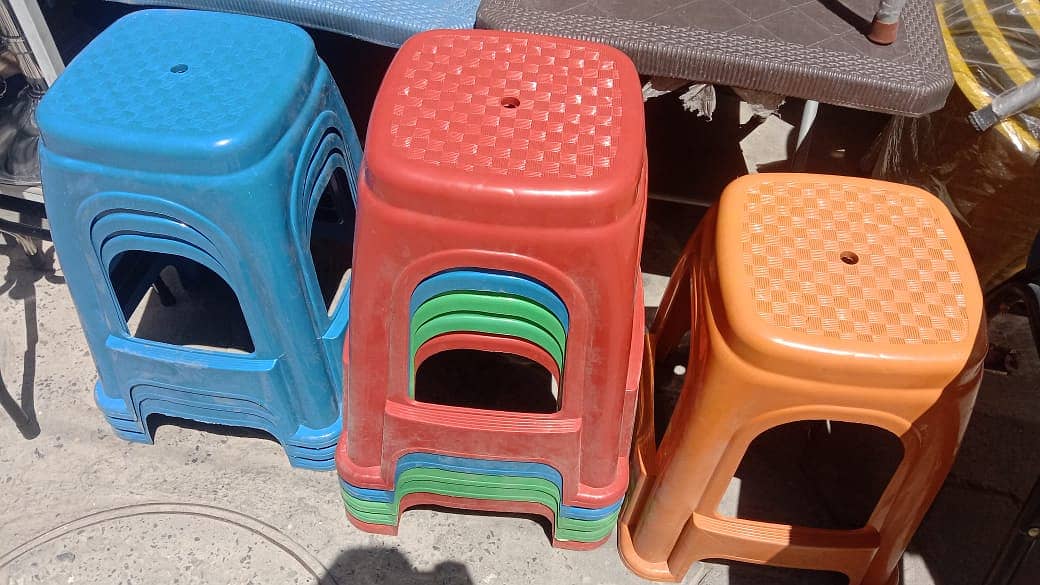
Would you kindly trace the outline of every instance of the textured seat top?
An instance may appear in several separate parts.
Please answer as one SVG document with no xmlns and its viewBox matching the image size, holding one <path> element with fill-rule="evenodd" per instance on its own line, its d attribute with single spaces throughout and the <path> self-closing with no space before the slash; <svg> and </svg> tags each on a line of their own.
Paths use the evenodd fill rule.
<svg viewBox="0 0 1040 585">
<path fill-rule="evenodd" d="M 963 368 L 975 342 L 983 311 L 981 291 L 969 253 L 953 218 L 939 199 L 920 189 L 886 182 L 833 176 L 769 174 L 744 177 L 728 187 L 720 201 L 716 242 L 719 286 L 734 339 L 770 362 L 792 360 L 803 368 L 835 361 L 841 370 L 851 372 L 862 365 L 872 372 L 899 373 L 904 365 L 914 373 L 953 377 Z"/>
<path fill-rule="evenodd" d="M 633 65 L 623 54 L 609 47 L 572 40 L 487 31 L 437 31 L 414 36 L 401 49 L 385 76 L 374 106 L 366 150 L 367 179 L 380 197 L 411 208 L 444 205 L 454 199 L 460 212 L 477 213 L 484 202 L 499 220 L 509 221 L 501 197 L 508 198 L 516 221 L 534 220 L 550 223 L 574 211 L 591 224 L 601 219 L 613 220 L 633 206 L 644 167 L 645 139 L 640 84 Z M 547 218 L 543 210 L 557 210 L 561 214 Z M 520 208 L 532 209 L 536 215 L 525 217 Z"/>
<path fill-rule="evenodd" d="M 233 12 L 275 19 L 355 37 L 386 46 L 399 46 L 409 37 L 419 32 L 436 29 L 472 29 L 479 0 L 116 0 L 127 4 L 153 5 Z"/>
<path fill-rule="evenodd" d="M 123 168 L 194 174 L 222 173 L 246 167 L 266 155 L 290 125 L 312 87 L 319 66 L 312 41 L 301 28 L 285 23 L 246 16 L 194 11 L 151 10 L 132 13 L 110 26 L 80 53 L 44 97 L 37 113 L 45 148 L 59 155 Z"/>
<path fill-rule="evenodd" d="M 932 0 L 909 0 L 905 9 L 898 39 L 892 46 L 875 46 L 860 31 L 870 25 L 879 0 L 646 0 L 623 2 L 615 0 L 484 0 L 478 13 L 477 27 L 532 32 L 587 39 L 612 45 L 628 53 L 642 73 L 745 88 L 863 109 L 917 116 L 941 108 L 953 84 Z"/>
</svg>

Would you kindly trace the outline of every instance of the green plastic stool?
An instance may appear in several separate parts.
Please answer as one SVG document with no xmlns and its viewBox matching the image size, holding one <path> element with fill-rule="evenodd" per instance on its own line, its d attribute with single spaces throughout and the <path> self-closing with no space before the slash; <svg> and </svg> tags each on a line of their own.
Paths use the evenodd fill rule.
<svg viewBox="0 0 1040 585">
<path fill-rule="evenodd" d="M 506 293 L 468 292 L 451 292 L 434 297 L 422 303 L 413 316 L 411 322 L 413 330 L 435 317 L 451 313 L 464 312 L 486 314 L 490 316 L 511 317 L 525 320 L 539 325 L 553 336 L 561 348 L 565 347 L 567 334 L 566 330 L 559 318 L 543 306 L 523 297 Z"/>
<path fill-rule="evenodd" d="M 359 520 L 374 524 L 395 525 L 398 519 L 400 503 L 405 496 L 412 493 L 429 493 L 448 496 L 490 500 L 535 502 L 553 510 L 556 519 L 556 538 L 560 540 L 595 542 L 607 536 L 617 521 L 617 512 L 598 520 L 585 520 L 570 518 L 560 514 L 560 492 L 554 483 L 538 478 L 486 475 L 427 468 L 412 468 L 399 475 L 392 502 L 374 502 L 353 497 L 344 491 L 343 500 L 349 513 Z"/>
<path fill-rule="evenodd" d="M 434 337 L 446 333 L 462 331 L 512 336 L 525 339 L 539 346 L 552 356 L 560 371 L 563 372 L 564 350 L 550 334 L 538 325 L 527 321 L 511 318 L 490 316 L 485 314 L 461 312 L 435 317 L 412 331 L 409 355 L 409 395 L 414 397 L 414 357 L 420 346 Z"/>
</svg>

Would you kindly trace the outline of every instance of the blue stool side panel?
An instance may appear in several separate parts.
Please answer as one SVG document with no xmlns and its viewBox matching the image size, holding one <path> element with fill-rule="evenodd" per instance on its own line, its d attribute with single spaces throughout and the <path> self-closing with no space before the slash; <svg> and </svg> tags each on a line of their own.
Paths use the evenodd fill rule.
<svg viewBox="0 0 1040 585">
<path fill-rule="evenodd" d="M 429 299 L 444 293 L 458 291 L 473 291 L 507 293 L 524 297 L 543 306 L 557 317 L 566 330 L 569 326 L 569 313 L 562 299 L 546 286 L 526 276 L 509 272 L 467 268 L 446 271 L 430 276 L 417 285 L 410 299 L 410 314 L 414 315 L 419 306 Z"/>
<path fill-rule="evenodd" d="M 253 403 L 235 404 L 234 400 L 227 400 L 227 408 L 218 407 L 203 397 L 166 388 L 143 385 L 132 389 L 133 399 L 141 421 L 133 423 L 112 417 L 108 419 L 120 437 L 133 441 L 151 443 L 150 431 L 147 427 L 147 418 L 152 414 L 160 414 L 212 424 L 259 429 L 273 436 L 283 446 L 293 466 L 319 470 L 333 469 L 336 444 L 341 430 L 341 419 L 326 429 L 311 429 L 301 426 L 294 434 L 287 437 L 279 431 L 269 412 L 260 406 Z M 96 396 L 104 396 L 103 390 L 96 388 Z M 99 406 L 105 407 L 99 400 Z"/>
<path fill-rule="evenodd" d="M 139 341 L 128 337 L 121 315 L 109 318 L 116 327 L 96 323 L 98 314 L 84 315 L 85 328 L 108 332 L 117 329 L 118 333 L 107 337 L 104 351 L 95 353 L 104 386 L 113 387 L 123 398 L 115 399 L 100 391 L 108 400 L 98 400 L 120 435 L 130 440 L 149 442 L 143 418 L 157 412 L 211 423 L 259 428 L 272 434 L 284 445 L 295 466 L 329 468 L 340 426 L 339 391 L 338 378 L 332 378 L 319 371 L 310 371 L 312 381 L 300 386 L 287 384 L 285 373 L 274 375 L 276 361 L 253 356 L 241 356 Z M 230 274 L 210 255 L 178 239 L 171 240 L 153 236 L 131 235 L 129 228 L 133 222 L 117 213 L 105 217 L 124 234 L 102 239 L 100 272 L 114 256 L 127 249 L 153 250 L 195 260 L 221 274 L 230 283 L 241 282 L 243 277 Z M 151 397 L 150 407 L 143 411 L 133 390 L 143 376 L 145 381 L 163 388 L 167 385 L 192 387 L 195 391 L 191 406 Z M 323 428 L 333 431 L 309 432 L 293 402 L 314 392 L 321 393 L 322 383 L 325 387 L 328 421 Z M 255 325 L 257 310 L 250 325 L 258 351 L 274 354 L 280 346 L 276 340 L 255 333 L 266 329 Z M 121 416 L 112 413 L 111 402 L 130 402 L 135 420 L 129 424 L 120 424 Z M 238 401 L 270 414 L 264 418 L 231 406 Z M 301 449 L 323 449 L 323 453 L 294 450 L 293 442 L 312 445 Z M 70 288 L 81 289 L 83 279 L 70 275 Z M 95 290 L 109 286 L 102 277 L 92 284 Z M 248 321 L 249 307 L 257 304 L 243 301 L 243 311 Z M 95 305 L 104 305 L 104 292 L 95 296 Z M 312 333 L 304 332 L 310 344 L 318 343 Z M 286 369 L 290 363 L 282 363 L 280 370 Z M 290 356 L 278 361 L 291 362 Z M 93 328 L 86 320 L 96 321 Z"/>
<path fill-rule="evenodd" d="M 321 114 L 308 132 L 303 152 L 314 152 L 309 163 L 298 167 L 293 182 L 293 191 L 300 194 L 292 208 L 290 218 L 300 265 L 307 266 L 314 262 L 310 249 L 314 217 L 325 189 L 336 171 L 342 171 L 346 178 L 356 216 L 357 186 L 357 174 L 362 152 L 351 122 L 344 108 L 333 108 Z M 342 364 L 343 344 L 349 319 L 349 280 L 345 293 L 330 313 L 326 311 L 321 288 L 313 271 L 306 271 L 305 279 L 316 329 L 320 334 L 331 376 L 339 381 L 343 374 Z M 330 105 L 342 104 L 337 94 Z"/>
<path fill-rule="evenodd" d="M 313 264 L 310 245 L 314 217 L 326 186 L 336 171 L 340 170 L 344 173 L 356 217 L 357 191 L 357 179 L 363 153 L 355 128 L 338 90 L 326 68 L 322 67 L 321 75 L 328 78 L 328 90 L 327 109 L 317 117 L 304 142 L 303 152 L 313 152 L 309 165 L 298 167 L 293 182 L 293 191 L 300 194 L 292 208 L 290 218 L 293 233 L 296 238 L 296 248 L 302 265 Z M 313 309 L 315 324 L 320 336 L 331 377 L 340 382 L 343 378 L 343 349 L 349 318 L 350 279 L 348 274 L 344 292 L 337 306 L 326 312 L 320 286 L 314 273 L 311 269 L 304 278 Z"/>
<path fill-rule="evenodd" d="M 419 32 L 435 29 L 468 29 L 474 26 L 479 0 L 221 0 L 116 0 L 124 3 L 140 5 L 157 5 L 208 10 L 222 10 L 288 21 L 304 26 L 327 30 L 383 45 L 398 47 L 409 37 Z"/>
</svg>

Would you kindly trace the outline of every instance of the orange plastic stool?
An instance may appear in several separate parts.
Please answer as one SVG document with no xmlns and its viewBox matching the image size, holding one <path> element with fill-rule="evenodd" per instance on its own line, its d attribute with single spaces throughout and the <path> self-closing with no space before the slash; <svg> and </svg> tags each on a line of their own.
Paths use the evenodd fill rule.
<svg viewBox="0 0 1040 585">
<path fill-rule="evenodd" d="M 732 183 L 692 237 L 672 277 L 651 331 L 651 351 L 662 358 L 675 347 L 686 330 L 692 332 L 686 382 L 659 449 L 654 446 L 652 358 L 645 358 L 632 466 L 632 490 L 620 519 L 619 546 L 624 562 L 636 573 L 649 579 L 679 581 L 695 561 L 717 558 L 795 568 L 834 571 L 848 575 L 850 585 L 894 583 L 898 578 L 897 562 L 947 474 L 968 421 L 980 381 L 986 345 L 982 295 L 970 257 L 954 221 L 941 202 L 920 189 L 878 181 L 831 176 L 780 174 L 747 176 Z M 790 422 L 820 419 L 874 425 L 900 436 L 905 455 L 865 526 L 855 530 L 820 529 L 738 519 L 719 515 L 717 508 L 751 441 L 766 430 Z"/>
</svg>

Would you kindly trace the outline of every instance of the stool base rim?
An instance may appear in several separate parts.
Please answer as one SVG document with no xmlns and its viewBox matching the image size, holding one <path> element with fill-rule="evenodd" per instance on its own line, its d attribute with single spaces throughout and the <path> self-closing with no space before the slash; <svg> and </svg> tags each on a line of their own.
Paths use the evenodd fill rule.
<svg viewBox="0 0 1040 585">
<path fill-rule="evenodd" d="M 672 573 L 666 561 L 660 562 L 647 561 L 639 556 L 634 549 L 628 524 L 624 519 L 618 521 L 617 532 L 617 545 L 620 558 L 628 569 L 641 578 L 661 582 L 682 582 L 687 574 L 677 575 Z M 902 585 L 901 571 L 897 568 L 884 585 Z M 693 563 L 691 567 L 696 566 L 699 561 Z M 771 566 L 766 563 L 760 566 Z"/>
<path fill-rule="evenodd" d="M 679 576 L 674 575 L 669 568 L 667 562 L 651 562 L 640 557 L 634 548 L 628 524 L 623 520 L 618 523 L 617 539 L 619 555 L 626 567 L 632 572 L 642 578 L 655 581 L 674 582 L 680 582 L 685 575 Z"/>
</svg>

